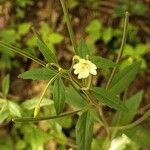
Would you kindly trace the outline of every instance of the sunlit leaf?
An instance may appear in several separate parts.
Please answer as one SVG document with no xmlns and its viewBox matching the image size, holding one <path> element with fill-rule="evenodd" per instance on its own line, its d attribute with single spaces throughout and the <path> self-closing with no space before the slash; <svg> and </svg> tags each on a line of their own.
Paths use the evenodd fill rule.
<svg viewBox="0 0 150 150">
<path fill-rule="evenodd" d="M 56 79 L 56 81 L 54 82 L 54 86 L 53 93 L 54 104 L 57 114 L 60 114 L 63 110 L 65 102 L 65 88 L 63 82 L 61 78 L 60 78 Z"/>
<path fill-rule="evenodd" d="M 32 69 L 28 71 L 22 73 L 17 77 L 25 79 L 40 80 L 49 80 L 57 74 L 57 72 L 51 69 L 45 68 L 35 68 L 37 69 Z"/>
<path fill-rule="evenodd" d="M 123 111 L 127 110 L 125 106 L 119 99 L 117 96 L 102 88 L 95 87 L 91 89 L 92 94 L 101 102 L 106 105 L 117 110 L 123 110 Z"/>
<path fill-rule="evenodd" d="M 92 137 L 93 131 L 93 119 L 90 113 L 90 111 L 85 111 L 85 112 L 80 115 L 82 116 L 80 116 L 76 126 L 76 133 L 77 149 L 80 150 L 90 150 L 91 148 Z"/>
</svg>

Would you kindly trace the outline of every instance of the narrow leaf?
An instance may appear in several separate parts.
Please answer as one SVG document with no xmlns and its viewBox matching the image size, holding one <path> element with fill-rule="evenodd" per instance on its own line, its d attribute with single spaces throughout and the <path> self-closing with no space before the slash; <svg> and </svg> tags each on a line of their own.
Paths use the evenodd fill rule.
<svg viewBox="0 0 150 150">
<path fill-rule="evenodd" d="M 45 68 L 36 68 L 38 69 L 34 69 L 24 72 L 17 77 L 25 79 L 40 80 L 49 80 L 57 74 L 57 72 L 51 69 Z"/>
<path fill-rule="evenodd" d="M 124 131 L 125 134 L 132 140 L 142 147 L 144 146 L 148 148 L 146 149 L 149 150 L 150 148 L 150 131 L 148 127 L 147 129 L 142 127 L 143 126 L 138 126 L 133 128 L 132 128 Z"/>
<path fill-rule="evenodd" d="M 115 75 L 113 80 L 112 81 L 109 88 L 109 91 L 114 94 L 118 94 L 124 91 L 134 79 L 140 68 L 141 62 L 136 62 L 131 65 L 125 68 L 119 72 Z"/>
<path fill-rule="evenodd" d="M 14 52 L 20 55 L 30 59 L 42 66 L 45 66 L 46 64 L 46 63 L 35 57 L 29 53 L 27 53 L 27 52 L 20 49 L 16 47 L 2 41 L 0 41 L 0 46 L 4 47 L 5 48 L 11 52 L 13 51 Z"/>
<path fill-rule="evenodd" d="M 77 55 L 78 55 L 83 58 L 86 58 L 87 55 L 90 55 L 90 51 L 87 46 L 84 40 L 82 38 L 77 48 L 77 52 L 76 50 Z"/>
<path fill-rule="evenodd" d="M 39 36 L 37 39 L 37 43 L 40 51 L 43 55 L 46 60 L 50 63 L 57 63 L 57 59 L 55 55 L 47 46 L 44 42 L 44 41 L 41 40 Z"/>
<path fill-rule="evenodd" d="M 2 84 L 2 93 L 5 95 L 3 96 L 7 96 L 9 90 L 10 82 L 10 76 L 8 75 L 3 79 Z"/>
<path fill-rule="evenodd" d="M 19 105 L 13 102 L 9 101 L 8 102 L 9 112 L 12 117 L 21 117 L 21 111 Z"/>
<path fill-rule="evenodd" d="M 108 59 L 98 56 L 93 56 L 91 59 L 91 60 L 97 67 L 98 68 L 104 69 L 113 68 L 115 65 L 116 64 L 112 61 Z"/>
<path fill-rule="evenodd" d="M 114 117 L 113 116 L 113 120 L 112 124 L 114 125 L 118 125 L 116 126 L 121 125 L 125 125 L 131 122 L 136 114 L 141 101 L 143 96 L 143 91 L 141 91 L 139 92 L 124 102 L 125 105 L 128 109 L 129 110 L 125 112 L 121 111 L 117 111 Z"/>
<path fill-rule="evenodd" d="M 76 135 L 77 149 L 80 150 L 91 150 L 92 135 L 93 133 L 93 119 L 91 114 L 90 111 L 85 111 L 85 112 L 80 115 L 82 116 L 80 116 L 76 126 Z"/>
<path fill-rule="evenodd" d="M 21 104 L 22 107 L 26 109 L 30 110 L 34 109 L 37 105 L 38 101 L 38 99 L 34 98 L 33 99 L 27 100 Z M 43 98 L 42 102 L 40 103 L 40 107 L 47 106 L 49 106 L 53 104 L 53 101 L 49 99 Z"/>
<path fill-rule="evenodd" d="M 117 110 L 126 110 L 126 109 L 125 105 L 121 102 L 117 96 L 102 88 L 95 87 L 91 89 L 92 93 L 99 101 L 108 106 Z"/>
<path fill-rule="evenodd" d="M 58 114 L 62 113 L 64 107 L 65 101 L 65 88 L 63 82 L 61 78 L 58 78 L 54 83 L 53 95 L 55 110 L 56 108 L 56 113 Z"/>
<path fill-rule="evenodd" d="M 66 91 L 66 103 L 67 103 L 72 106 L 76 108 L 81 108 L 87 105 L 87 102 L 75 89 L 71 86 L 67 88 Z"/>
</svg>

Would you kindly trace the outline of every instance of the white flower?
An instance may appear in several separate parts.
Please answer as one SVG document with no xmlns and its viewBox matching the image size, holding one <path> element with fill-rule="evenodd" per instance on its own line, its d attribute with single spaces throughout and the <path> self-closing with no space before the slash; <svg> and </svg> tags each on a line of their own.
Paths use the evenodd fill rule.
<svg viewBox="0 0 150 150">
<path fill-rule="evenodd" d="M 79 59 L 79 62 L 72 67 L 76 70 L 74 70 L 74 74 L 78 74 L 78 79 L 87 78 L 90 74 L 95 75 L 97 74 L 96 68 L 97 69 L 96 65 L 91 62 L 91 61 L 83 59 Z"/>
<path fill-rule="evenodd" d="M 131 143 L 131 140 L 124 134 L 123 133 L 121 137 L 118 137 L 112 140 L 109 150 L 123 150 L 125 147 Z"/>
</svg>

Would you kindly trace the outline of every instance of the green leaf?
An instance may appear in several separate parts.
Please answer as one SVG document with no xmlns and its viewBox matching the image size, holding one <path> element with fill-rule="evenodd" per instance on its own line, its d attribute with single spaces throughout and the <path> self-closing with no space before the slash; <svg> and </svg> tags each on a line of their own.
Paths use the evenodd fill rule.
<svg viewBox="0 0 150 150">
<path fill-rule="evenodd" d="M 105 44 L 109 43 L 113 37 L 113 29 L 111 27 L 107 27 L 107 29 L 106 27 L 103 33 L 102 38 Z"/>
<path fill-rule="evenodd" d="M 75 90 L 71 85 L 70 87 L 66 88 L 66 104 L 67 102 L 70 106 L 71 105 L 76 108 L 81 108 L 87 105 L 87 101 Z"/>
<path fill-rule="evenodd" d="M 10 76 L 9 75 L 5 75 L 7 76 L 3 79 L 2 84 L 2 92 L 5 97 L 7 96 L 9 90 L 10 82 Z"/>
<path fill-rule="evenodd" d="M 93 131 L 93 119 L 90 113 L 90 111 L 85 111 L 85 112 L 80 115 L 82 116 L 80 116 L 76 126 L 76 133 L 77 149 L 80 150 L 90 150 L 91 148 L 92 137 Z"/>
<path fill-rule="evenodd" d="M 13 102 L 9 101 L 8 100 L 8 105 L 10 116 L 15 117 L 21 117 L 21 111 L 19 105 Z"/>
<path fill-rule="evenodd" d="M 87 27 L 86 26 L 86 31 L 88 34 L 89 39 L 91 43 L 94 43 L 101 38 L 102 34 L 102 29 L 103 27 L 102 22 L 99 21 L 101 20 L 95 19 L 94 20 L 93 19 Z"/>
<path fill-rule="evenodd" d="M 55 110 L 56 108 L 56 113 L 58 114 L 62 113 L 64 107 L 65 101 L 65 88 L 63 82 L 61 78 L 58 78 L 54 83 L 53 95 Z"/>
<path fill-rule="evenodd" d="M 150 146 L 150 130 L 148 129 L 146 129 L 140 126 L 138 126 L 133 128 L 132 128 L 124 131 L 124 132 L 128 137 L 139 145 L 143 147 L 144 146 L 146 146 L 149 150 Z"/>
<path fill-rule="evenodd" d="M 50 50 L 44 42 L 44 41 L 41 40 L 39 36 L 37 39 L 37 42 L 39 49 L 43 55 L 46 60 L 50 63 L 57 63 L 57 59 L 55 54 Z"/>
<path fill-rule="evenodd" d="M 27 100 L 21 104 L 22 107 L 26 109 L 30 110 L 34 109 L 37 105 L 38 101 L 38 99 L 34 98 L 33 99 Z M 49 99 L 43 98 L 41 104 L 40 102 L 40 107 L 47 106 L 49 106 L 53 104 L 53 101 Z"/>
<path fill-rule="evenodd" d="M 31 23 L 22 23 L 22 24 L 18 26 L 18 34 L 22 36 L 23 35 L 27 34 L 29 32 L 31 25 Z"/>
<path fill-rule="evenodd" d="M 0 110 L 0 123 L 1 123 L 6 120 L 9 116 L 8 105 L 7 104 L 3 104 L 2 108 Z"/>
<path fill-rule="evenodd" d="M 114 94 L 118 94 L 124 91 L 134 79 L 136 75 L 140 69 L 141 62 L 136 62 L 127 67 L 122 70 L 115 75 L 109 87 L 109 91 Z"/>
<path fill-rule="evenodd" d="M 127 111 L 126 107 L 125 106 L 119 99 L 117 96 L 109 92 L 109 91 L 102 88 L 96 87 L 95 87 L 91 89 L 92 93 L 98 100 L 104 104 L 106 104 L 108 106 L 117 110 L 121 110 L 125 111 L 123 110 Z"/>
<path fill-rule="evenodd" d="M 114 117 L 113 118 L 112 124 L 115 125 L 125 125 L 131 122 L 136 114 L 141 101 L 143 96 L 143 91 L 141 91 L 139 92 L 130 98 L 128 100 L 124 101 L 125 106 L 128 108 L 128 111 L 125 112 L 121 111 L 117 111 Z"/>
<path fill-rule="evenodd" d="M 60 34 L 58 33 L 52 33 L 48 36 L 48 40 L 53 44 L 57 44 L 61 42 L 62 42 L 63 38 L 64 37 Z"/>
<path fill-rule="evenodd" d="M 91 52 L 90 51 L 87 46 L 87 45 L 83 39 L 82 38 L 77 48 L 76 53 L 78 55 L 83 58 L 86 58 L 87 55 L 90 55 Z"/>
<path fill-rule="evenodd" d="M 93 56 L 91 59 L 91 60 L 97 67 L 98 68 L 104 69 L 113 68 L 115 65 L 116 64 L 112 61 L 108 59 L 98 56 Z"/>
<path fill-rule="evenodd" d="M 32 69 L 28 71 L 24 72 L 17 77 L 25 79 L 40 80 L 49 80 L 57 74 L 57 72 L 51 69 L 45 68 L 38 68 L 36 69 Z"/>
</svg>

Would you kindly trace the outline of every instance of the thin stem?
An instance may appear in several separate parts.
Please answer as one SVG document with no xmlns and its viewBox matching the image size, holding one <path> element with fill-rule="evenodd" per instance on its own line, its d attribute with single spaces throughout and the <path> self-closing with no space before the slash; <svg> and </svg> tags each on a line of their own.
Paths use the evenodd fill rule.
<svg viewBox="0 0 150 150">
<path fill-rule="evenodd" d="M 17 122 L 27 122 L 31 121 L 32 122 L 36 122 L 44 120 L 48 120 L 53 119 L 60 118 L 71 115 L 77 114 L 77 113 L 82 111 L 86 109 L 87 107 L 86 105 L 84 108 L 74 111 L 63 113 L 59 115 L 57 115 L 45 117 L 33 118 L 34 117 L 20 118 L 16 118 L 12 119 L 12 121 Z"/>
<path fill-rule="evenodd" d="M 38 64 L 44 67 L 46 66 L 46 63 L 35 57 L 29 53 L 26 52 L 21 50 L 18 48 L 6 43 L 2 41 L 0 41 L 0 45 L 3 47 L 7 48 L 7 49 L 16 53 L 20 55 L 28 58 L 32 60 Z"/>
<path fill-rule="evenodd" d="M 108 81 L 106 85 L 106 89 L 108 89 L 110 84 L 111 84 L 112 81 L 117 70 L 118 64 L 122 56 L 123 52 L 127 37 L 127 31 L 129 19 L 129 14 L 127 11 L 125 14 L 124 28 L 122 42 L 120 47 L 119 54 L 116 60 L 116 64 L 112 71 L 112 72 Z"/>
<path fill-rule="evenodd" d="M 76 51 L 77 47 L 76 40 L 75 42 L 75 37 L 72 27 L 69 15 L 68 11 L 65 4 L 64 0 L 60 0 L 61 4 L 64 14 L 67 26 L 71 41 L 75 51 Z"/>
<path fill-rule="evenodd" d="M 150 118 L 150 108 L 141 118 L 130 124 L 123 126 L 110 127 L 110 129 L 118 128 L 116 129 L 120 130 L 124 130 L 127 129 L 132 128 L 138 125 L 148 118 L 149 116 Z"/>
<path fill-rule="evenodd" d="M 36 107 L 35 106 L 34 114 L 34 118 L 37 117 L 38 114 L 40 110 L 40 105 L 47 90 L 50 84 L 51 85 L 53 83 L 62 72 L 61 71 L 57 74 L 49 81 L 41 95 Z"/>
</svg>

